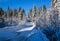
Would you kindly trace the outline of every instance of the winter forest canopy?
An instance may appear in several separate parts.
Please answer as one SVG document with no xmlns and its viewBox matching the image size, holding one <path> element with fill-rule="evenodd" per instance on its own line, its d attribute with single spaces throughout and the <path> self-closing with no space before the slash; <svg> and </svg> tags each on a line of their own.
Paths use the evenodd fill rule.
<svg viewBox="0 0 60 41">
<path fill-rule="evenodd" d="M 26 15 L 26 13 L 24 9 L 20 7 L 17 11 L 16 7 L 13 11 L 10 7 L 6 8 L 8 9 L 4 11 L 3 8 L 0 8 L 0 35 L 1 33 L 0 37 L 0 41 L 60 41 L 60 2 L 59 4 L 60 1 L 58 0 L 51 0 L 51 4 L 49 9 L 47 11 L 47 8 L 45 4 L 42 6 L 38 8 L 37 9 L 37 5 L 35 4 L 34 4 L 32 9 L 31 7 Z M 36 37 L 38 38 L 35 38 Z"/>
</svg>

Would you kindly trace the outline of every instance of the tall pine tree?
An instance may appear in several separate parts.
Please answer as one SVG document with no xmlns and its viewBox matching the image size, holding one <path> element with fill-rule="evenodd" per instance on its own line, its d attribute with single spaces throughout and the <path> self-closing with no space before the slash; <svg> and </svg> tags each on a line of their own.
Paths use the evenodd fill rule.
<svg viewBox="0 0 60 41">
<path fill-rule="evenodd" d="M 36 5 L 34 3 L 34 16 L 35 18 L 37 14 L 36 9 Z"/>
<path fill-rule="evenodd" d="M 1 18 L 4 14 L 4 12 L 2 8 L 0 8 L 0 16 Z"/>
<path fill-rule="evenodd" d="M 13 12 L 15 13 L 13 14 L 16 18 L 18 15 L 17 8 L 16 10 L 15 8 Z"/>
</svg>

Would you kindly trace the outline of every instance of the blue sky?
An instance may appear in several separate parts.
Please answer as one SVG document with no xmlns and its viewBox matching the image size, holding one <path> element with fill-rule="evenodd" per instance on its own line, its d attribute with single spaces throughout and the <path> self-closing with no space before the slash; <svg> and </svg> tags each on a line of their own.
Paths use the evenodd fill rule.
<svg viewBox="0 0 60 41">
<path fill-rule="evenodd" d="M 35 3 L 37 7 L 37 8 L 44 5 L 45 4 L 47 8 L 48 9 L 50 5 L 51 1 L 52 0 L 0 0 L 0 7 L 2 7 L 4 11 L 5 10 L 9 7 L 8 6 L 13 10 L 14 8 L 18 9 L 20 7 L 24 8 L 27 13 L 29 9 L 34 7 L 33 6 Z"/>
</svg>

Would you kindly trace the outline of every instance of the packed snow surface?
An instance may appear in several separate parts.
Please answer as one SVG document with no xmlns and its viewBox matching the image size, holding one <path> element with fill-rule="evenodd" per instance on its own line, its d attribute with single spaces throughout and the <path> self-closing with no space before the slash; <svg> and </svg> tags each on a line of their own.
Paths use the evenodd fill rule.
<svg viewBox="0 0 60 41">
<path fill-rule="evenodd" d="M 26 31 L 30 31 L 31 30 L 35 28 L 33 27 L 37 26 L 33 23 L 31 23 L 27 25 L 32 25 L 32 27 L 24 28 L 20 30 L 16 31 L 19 32 Z"/>
<path fill-rule="evenodd" d="M 31 22 L 26 22 L 26 23 L 15 25 L 17 26 L 8 26 L 0 29 L 0 41 L 49 41 L 44 34 L 40 31 L 34 28 L 36 27 L 35 23 Z M 35 37 L 36 37 L 36 38 L 35 39 Z"/>
</svg>

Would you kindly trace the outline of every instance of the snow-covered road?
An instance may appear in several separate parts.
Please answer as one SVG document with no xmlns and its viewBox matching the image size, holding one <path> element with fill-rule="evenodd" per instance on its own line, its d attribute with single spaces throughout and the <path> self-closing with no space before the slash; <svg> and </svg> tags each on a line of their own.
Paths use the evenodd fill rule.
<svg viewBox="0 0 60 41">
<path fill-rule="evenodd" d="M 48 41 L 48 40 L 45 35 L 46 34 L 44 34 L 38 30 L 34 29 L 36 26 L 36 24 L 32 22 L 28 22 L 14 26 L 9 26 L 8 28 L 8 26 L 4 28 L 0 29 L 0 41 L 38 41 L 36 40 L 41 41 Z M 16 32 L 17 32 L 17 33 L 16 34 Z M 20 34 L 20 32 L 21 32 L 21 33 Z"/>
</svg>

